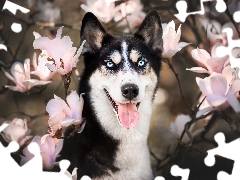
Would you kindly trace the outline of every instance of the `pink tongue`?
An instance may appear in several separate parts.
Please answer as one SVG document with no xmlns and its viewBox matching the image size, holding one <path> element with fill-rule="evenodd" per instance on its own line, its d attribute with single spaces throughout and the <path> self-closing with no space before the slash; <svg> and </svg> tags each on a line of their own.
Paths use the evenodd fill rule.
<svg viewBox="0 0 240 180">
<path fill-rule="evenodd" d="M 119 118 L 123 126 L 128 129 L 135 127 L 137 125 L 139 118 L 139 113 L 135 104 L 131 103 L 127 103 L 129 104 L 119 104 L 118 107 L 118 112 Z"/>
</svg>

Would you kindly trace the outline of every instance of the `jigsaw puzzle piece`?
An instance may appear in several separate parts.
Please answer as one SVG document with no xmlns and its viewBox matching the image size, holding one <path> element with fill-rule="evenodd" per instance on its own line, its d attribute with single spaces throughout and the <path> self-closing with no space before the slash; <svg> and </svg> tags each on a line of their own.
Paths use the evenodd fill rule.
<svg viewBox="0 0 240 180">
<path fill-rule="evenodd" d="M 178 165 L 180 168 L 185 169 L 187 168 L 190 169 L 188 180 L 216 180 L 219 172 L 222 171 L 229 173 L 231 173 L 233 168 L 233 164 L 234 162 L 233 160 L 224 158 L 225 157 L 218 156 L 215 158 L 215 162 L 214 166 L 210 167 L 206 166 L 204 162 L 205 157 L 206 159 L 207 153 L 202 152 L 192 147 L 186 146 L 179 143 L 173 155 L 164 169 L 162 175 L 166 180 L 178 180 L 182 179 L 180 177 L 176 177 L 171 174 L 171 169 L 173 165 Z"/>
<path fill-rule="evenodd" d="M 234 20 L 236 23 L 240 23 L 240 11 L 235 11 L 237 12 L 234 12 L 233 16 Z"/>
<path fill-rule="evenodd" d="M 174 176 L 180 176 L 183 178 L 180 180 L 188 180 L 189 175 L 190 171 L 189 169 L 183 169 L 178 167 L 180 166 L 174 165 L 173 165 L 171 169 L 171 174 Z"/>
<path fill-rule="evenodd" d="M 23 13 L 27 13 L 31 11 L 30 10 L 21 6 L 11 2 L 7 0 L 6 0 L 2 10 L 7 9 L 12 13 L 15 15 L 16 15 L 16 11 L 19 10 Z"/>
<path fill-rule="evenodd" d="M 217 55 L 220 57 L 222 57 L 228 55 L 230 60 L 231 66 L 232 68 L 239 67 L 240 67 L 240 59 L 237 58 L 233 56 L 232 50 L 237 47 L 240 48 L 240 39 L 234 40 L 232 39 L 233 35 L 233 30 L 230 28 L 225 28 L 221 31 L 226 33 L 228 42 L 228 46 L 227 47 L 223 46 L 219 46 L 216 50 Z"/>
<path fill-rule="evenodd" d="M 181 22 L 185 22 L 186 18 L 190 15 L 193 15 L 198 14 L 203 15 L 205 12 L 203 2 L 211 1 L 213 0 L 200 0 L 200 8 L 202 8 L 198 11 L 187 13 L 187 2 L 185 1 L 180 1 L 176 2 L 176 9 L 178 10 L 178 14 L 174 14 L 174 16 L 178 18 Z M 220 13 L 225 12 L 225 11 L 227 7 L 226 6 L 226 2 L 225 4 L 224 0 L 216 0 L 217 2 L 215 6 L 216 10 Z"/>
<path fill-rule="evenodd" d="M 218 180 L 234 180 L 239 179 L 240 175 L 240 170 L 239 172 L 240 166 L 240 158 L 239 154 L 240 144 L 240 138 L 239 138 L 228 143 L 225 143 L 225 137 L 223 133 L 217 133 L 214 137 L 216 142 L 218 143 L 218 147 L 210 150 L 209 149 L 208 154 L 206 157 L 204 161 L 207 166 L 213 166 L 211 165 L 215 164 L 215 155 L 218 155 L 235 161 L 232 172 L 232 174 L 230 175 L 225 172 L 219 172 L 217 176 Z"/>
<path fill-rule="evenodd" d="M 35 156 L 22 166 L 22 170 L 30 171 L 36 173 L 38 173 L 42 172 L 43 165 L 42 164 L 42 157 L 40 153 L 40 149 L 37 143 L 33 142 L 31 142 L 28 146 L 28 148 L 27 146 L 29 152 Z"/>
<path fill-rule="evenodd" d="M 5 123 L 3 123 L 0 127 L 0 132 L 4 130 L 9 124 Z M 1 48 L 1 43 L 0 45 L 0 50 Z"/>
<path fill-rule="evenodd" d="M 165 178 L 160 176 L 157 176 L 157 178 L 156 176 L 154 180 L 165 180 Z"/>
</svg>

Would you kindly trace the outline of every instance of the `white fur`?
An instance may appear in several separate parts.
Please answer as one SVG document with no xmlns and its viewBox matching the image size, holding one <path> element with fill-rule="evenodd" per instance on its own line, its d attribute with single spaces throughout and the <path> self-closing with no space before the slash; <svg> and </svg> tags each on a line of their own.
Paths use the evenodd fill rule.
<svg viewBox="0 0 240 180">
<path fill-rule="evenodd" d="M 90 84 L 92 88 L 91 93 L 91 101 L 95 109 L 96 114 L 99 121 L 104 130 L 115 139 L 120 140 L 120 145 L 116 157 L 115 163 L 114 165 L 121 169 L 117 173 L 102 177 L 99 179 L 109 179 L 120 180 L 124 179 L 133 180 L 149 180 L 153 179 L 152 171 L 150 165 L 150 157 L 147 142 L 152 111 L 152 99 L 157 80 L 156 76 L 152 69 L 149 69 L 145 75 L 138 74 L 132 70 L 128 69 L 128 71 L 121 71 L 114 75 L 110 75 L 106 73 L 102 73 L 102 71 L 106 72 L 104 66 L 101 70 L 96 70 L 90 78 Z M 139 109 L 139 114 L 140 118 L 138 123 L 133 129 L 126 129 L 125 127 L 121 126 L 103 88 L 107 89 L 107 90 L 115 102 L 122 103 L 129 103 L 122 95 L 121 90 L 121 86 L 127 83 L 135 83 L 139 88 L 139 95 L 133 100 L 136 102 L 141 102 Z M 126 65 L 129 63 L 127 57 L 127 46 L 126 42 L 122 42 L 122 55 Z"/>
</svg>

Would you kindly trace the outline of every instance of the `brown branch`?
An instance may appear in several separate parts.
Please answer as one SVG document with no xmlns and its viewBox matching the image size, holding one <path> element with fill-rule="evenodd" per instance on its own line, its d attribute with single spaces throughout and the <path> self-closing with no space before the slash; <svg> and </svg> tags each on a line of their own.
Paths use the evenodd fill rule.
<svg viewBox="0 0 240 180">
<path fill-rule="evenodd" d="M 183 93 L 181 85 L 179 78 L 179 77 L 178 73 L 177 73 L 169 60 L 170 59 L 165 59 L 170 69 L 171 69 L 175 76 L 178 83 L 178 84 L 180 91 L 182 99 L 187 107 L 188 107 L 191 112 L 195 112 L 194 111 L 192 108 L 185 99 Z"/>
</svg>

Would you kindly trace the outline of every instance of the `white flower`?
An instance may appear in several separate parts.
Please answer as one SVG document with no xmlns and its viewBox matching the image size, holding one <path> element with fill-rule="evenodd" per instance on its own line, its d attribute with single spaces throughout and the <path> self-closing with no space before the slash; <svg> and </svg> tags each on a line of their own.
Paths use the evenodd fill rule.
<svg viewBox="0 0 240 180">
<path fill-rule="evenodd" d="M 169 22 L 166 28 L 164 29 L 163 34 L 163 49 L 164 49 L 162 54 L 163 58 L 171 58 L 173 56 L 184 47 L 190 44 L 191 43 L 181 42 L 179 44 L 179 42 L 181 35 L 181 24 L 179 27 L 176 33 L 175 29 L 175 25 L 174 21 L 170 21 L 172 22 Z"/>
<path fill-rule="evenodd" d="M 115 15 L 119 10 L 119 7 L 116 8 L 114 2 L 107 1 L 103 0 L 86 0 L 86 6 L 85 4 L 81 4 L 81 8 L 86 12 L 91 12 L 101 21 L 105 23 L 107 23 L 111 21 Z"/>
<path fill-rule="evenodd" d="M 230 104 L 236 112 L 240 112 L 240 105 L 237 99 L 238 93 L 240 90 L 240 79 L 236 79 L 232 82 L 230 88 L 229 86 L 229 82 L 226 77 L 222 74 L 216 73 L 215 72 L 210 76 L 203 79 L 196 77 L 196 81 L 201 91 L 206 97 L 207 102 L 212 106 L 212 109 L 216 108 L 220 110 L 226 109 Z M 211 109 L 208 109 L 209 112 Z"/>
<path fill-rule="evenodd" d="M 39 136 L 35 136 L 32 140 L 31 142 L 35 142 L 39 145 L 43 163 L 43 168 L 47 170 L 51 170 L 57 163 L 55 162 L 57 157 L 61 150 L 63 145 L 63 141 L 64 140 L 60 139 L 58 145 L 55 145 L 53 138 L 49 136 L 47 137 L 46 138 L 44 144 L 41 144 L 41 137 Z M 21 164 L 21 166 L 28 162 L 29 160 L 33 158 L 33 154 L 31 154 L 28 150 L 26 146 L 23 150 L 23 152 L 24 156 L 21 156 L 20 166 Z"/>
<path fill-rule="evenodd" d="M 54 135 L 57 130 L 63 128 L 61 127 L 66 127 L 72 124 L 77 125 L 81 123 L 82 121 L 82 111 L 84 102 L 81 93 L 80 98 L 76 91 L 71 91 L 71 93 L 67 96 L 66 101 L 67 99 L 67 103 L 56 95 L 54 95 L 54 99 L 50 100 L 47 105 L 46 107 L 46 111 L 48 112 L 50 117 L 48 122 L 50 127 L 52 128 L 52 134 L 50 135 Z"/>
<path fill-rule="evenodd" d="M 202 49 L 196 49 L 192 50 L 192 57 L 198 61 L 198 62 L 204 66 L 204 68 L 202 67 L 195 67 L 188 69 L 186 70 L 188 70 L 199 73 L 207 73 L 211 74 L 214 72 L 221 73 L 224 68 L 226 65 L 226 63 L 230 63 L 226 60 L 228 60 L 228 56 L 220 57 L 218 57 L 216 53 L 216 49 L 220 46 L 221 46 L 221 43 L 216 43 L 213 47 L 211 52 L 211 56 L 206 50 Z"/>
<path fill-rule="evenodd" d="M 15 62 L 12 66 L 11 68 L 11 72 L 12 76 L 2 68 L 6 76 L 16 84 L 16 86 L 10 86 L 6 85 L 4 86 L 14 91 L 26 92 L 26 91 L 30 90 L 33 86 L 44 85 L 49 83 L 52 81 L 42 81 L 35 79 L 31 79 L 30 76 L 30 60 L 28 59 L 27 58 L 24 62 L 24 66 L 23 64 L 19 62 Z"/>
<path fill-rule="evenodd" d="M 31 136 L 27 135 L 32 131 L 28 130 L 27 123 L 27 121 L 19 118 L 15 118 L 10 122 L 4 122 L 9 124 L 1 133 L 2 136 L 5 141 L 9 143 L 12 141 L 16 141 L 21 146 L 28 140 L 33 136 Z"/>
<path fill-rule="evenodd" d="M 77 168 L 75 167 L 72 172 L 72 173 L 71 175 L 69 171 L 66 171 L 65 173 L 69 178 L 73 180 L 77 180 Z"/>
<path fill-rule="evenodd" d="M 116 14 L 114 18 L 115 21 L 119 21 L 125 17 L 128 16 L 126 17 L 130 16 L 133 16 L 132 19 L 131 18 L 131 17 L 129 18 L 133 21 L 135 19 L 133 19 L 134 17 L 137 18 L 140 14 L 142 18 L 142 15 L 144 15 L 142 20 L 143 20 L 146 14 L 141 11 L 143 9 L 143 5 L 142 5 L 140 0 L 128 0 L 128 1 L 117 6 L 117 9 L 118 7 L 120 11 L 117 13 Z M 129 21 L 129 25 L 131 25 L 130 23 Z M 137 22 L 137 19 L 136 20 Z"/>
<path fill-rule="evenodd" d="M 175 122 L 171 122 L 170 125 L 170 127 L 173 133 L 179 138 L 180 138 L 183 131 L 185 127 L 185 124 L 191 120 L 190 116 L 189 115 L 185 115 L 181 114 L 182 115 L 178 115 L 175 120 Z M 183 137 L 182 141 L 186 143 L 189 142 L 189 138 L 187 134 L 185 133 Z M 191 133 L 193 126 L 193 124 L 189 130 Z"/>
<path fill-rule="evenodd" d="M 41 54 L 38 58 L 38 64 L 37 62 L 36 53 L 34 53 L 33 60 L 33 66 L 35 70 L 36 71 L 31 71 L 31 74 L 37 75 L 41 80 L 50 80 L 55 73 L 55 72 L 50 71 L 49 68 L 45 65 L 48 63 L 52 65 L 53 63 L 53 61 L 48 61 L 47 58 L 49 57 L 45 56 L 41 56 Z"/>
<path fill-rule="evenodd" d="M 62 75 L 69 73 L 72 69 L 76 67 L 78 60 L 78 58 L 80 55 L 85 41 L 84 40 L 81 46 L 78 50 L 76 54 L 75 53 L 77 49 L 76 47 L 72 47 L 73 42 L 71 40 L 69 36 L 65 36 L 61 39 L 62 29 L 64 27 L 60 27 L 57 31 L 56 38 L 52 40 L 51 40 L 47 37 L 41 37 L 40 33 L 34 32 L 35 39 L 33 43 L 34 50 L 35 49 L 41 49 L 42 51 L 42 56 L 47 56 L 47 61 L 53 61 L 46 64 L 46 65 L 49 69 L 49 70 L 54 72 L 56 71 Z"/>
</svg>

